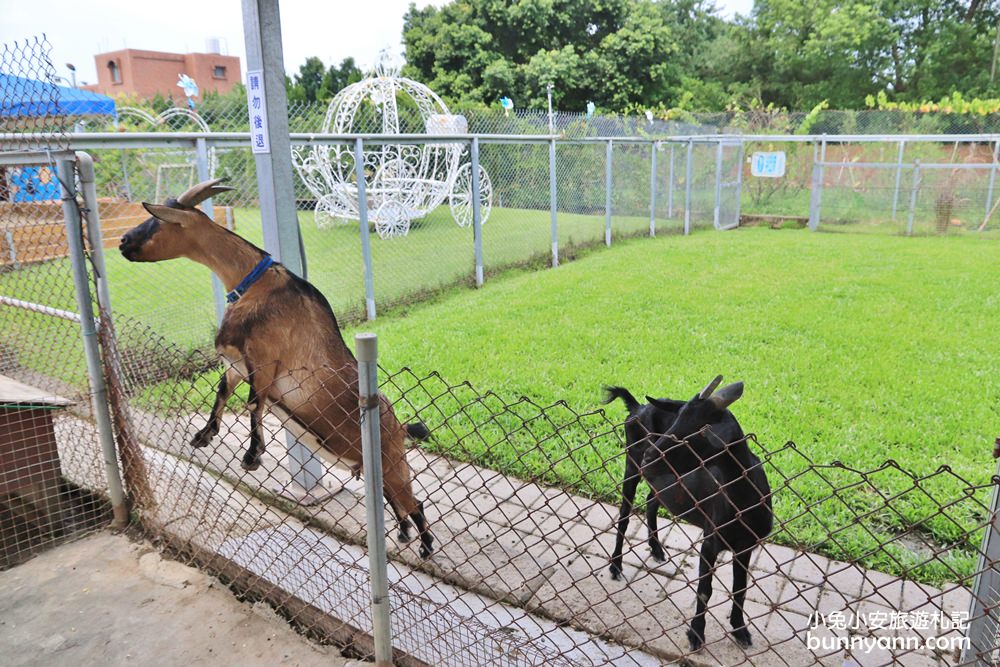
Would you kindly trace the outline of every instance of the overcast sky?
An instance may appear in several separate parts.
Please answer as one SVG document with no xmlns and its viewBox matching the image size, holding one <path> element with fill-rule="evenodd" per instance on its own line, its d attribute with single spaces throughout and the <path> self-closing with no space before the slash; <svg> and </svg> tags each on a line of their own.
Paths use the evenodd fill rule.
<svg viewBox="0 0 1000 667">
<path fill-rule="evenodd" d="M 0 45 L 45 33 L 52 47 L 51 57 L 59 76 L 71 77 L 65 63 L 76 65 L 78 82 L 96 82 L 95 54 L 125 48 L 175 52 L 205 52 L 207 39 L 220 37 L 223 53 L 240 57 L 244 72 L 246 68 L 241 4 L 239 0 L 170 0 L 158 3 L 133 0 L 47 0 L 37 5 L 23 0 L 0 0 Z M 401 55 L 402 18 L 411 0 L 326 0 L 281 0 L 280 6 L 286 71 L 295 72 L 308 56 L 318 56 L 328 65 L 338 63 L 352 55 L 364 69 L 374 64 L 380 51 L 385 48 Z M 749 13 L 754 0 L 716 0 L 726 16 Z M 443 5 L 445 0 L 431 0 L 430 4 Z M 429 4 L 427 0 L 418 0 L 418 6 Z"/>
</svg>

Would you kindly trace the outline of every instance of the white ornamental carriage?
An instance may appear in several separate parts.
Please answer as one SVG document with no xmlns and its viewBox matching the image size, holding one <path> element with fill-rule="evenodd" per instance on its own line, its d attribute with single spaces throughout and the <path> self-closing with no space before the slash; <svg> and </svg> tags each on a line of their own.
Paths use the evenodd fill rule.
<svg viewBox="0 0 1000 667">
<path fill-rule="evenodd" d="M 447 202 L 456 223 L 464 227 L 472 224 L 472 184 L 471 163 L 461 163 L 468 149 L 464 143 L 386 144 L 368 143 L 363 153 L 368 218 L 381 238 L 406 236 L 413 220 L 421 218 Z M 356 134 L 361 133 L 451 135 L 468 133 L 468 123 L 464 116 L 450 114 L 444 102 L 429 88 L 380 64 L 370 76 L 341 90 L 330 103 L 321 132 L 336 134 Z M 354 146 L 346 144 L 314 145 L 293 148 L 293 163 L 302 180 L 316 199 L 314 214 L 318 227 L 359 220 L 358 199 Z M 486 171 L 480 167 L 481 220 L 485 223 L 491 210 L 492 186 Z"/>
</svg>

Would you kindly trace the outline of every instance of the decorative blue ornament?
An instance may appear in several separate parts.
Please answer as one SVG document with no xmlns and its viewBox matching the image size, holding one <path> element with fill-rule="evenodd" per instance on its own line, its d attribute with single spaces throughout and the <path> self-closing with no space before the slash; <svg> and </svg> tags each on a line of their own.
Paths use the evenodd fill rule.
<svg viewBox="0 0 1000 667">
<path fill-rule="evenodd" d="M 188 104 L 189 108 L 194 109 L 194 103 L 193 98 L 199 95 L 199 91 L 198 86 L 192 78 L 185 74 L 179 74 L 179 78 L 178 87 L 181 87 L 188 100 Z"/>
<path fill-rule="evenodd" d="M 514 104 L 511 98 L 507 97 L 501 97 L 500 100 L 501 106 L 504 108 L 505 116 L 510 114 L 508 113 L 514 108 Z"/>
</svg>

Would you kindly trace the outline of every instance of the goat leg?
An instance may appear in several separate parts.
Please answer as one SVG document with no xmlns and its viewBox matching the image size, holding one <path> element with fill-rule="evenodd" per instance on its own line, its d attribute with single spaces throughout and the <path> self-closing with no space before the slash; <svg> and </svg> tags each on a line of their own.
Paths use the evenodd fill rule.
<svg viewBox="0 0 1000 667">
<path fill-rule="evenodd" d="M 732 634 L 736 642 L 744 648 L 752 646 L 752 639 L 749 631 L 746 626 L 744 614 L 744 604 L 747 588 L 748 573 L 752 549 L 751 548 L 734 555 L 733 562 L 733 606 L 731 611 L 730 620 L 733 629 Z"/>
<path fill-rule="evenodd" d="M 652 557 L 655 562 L 662 563 L 666 561 L 665 553 L 662 544 L 658 538 L 658 527 L 657 529 L 659 503 L 655 491 L 650 491 L 646 500 L 646 516 L 648 531 L 648 543 Z"/>
<path fill-rule="evenodd" d="M 264 401 L 256 386 L 256 377 L 251 373 L 248 406 L 250 410 L 250 444 L 242 460 L 241 467 L 247 471 L 254 471 L 260 467 L 262 460 L 262 454 L 264 450 L 264 444 L 262 428 L 262 421 Z"/>
<path fill-rule="evenodd" d="M 639 480 L 639 472 L 631 457 L 627 457 L 626 470 L 622 488 L 622 502 L 620 508 L 619 517 L 616 525 L 617 529 L 615 547 L 612 555 L 609 569 L 613 580 L 621 580 L 623 572 L 622 559 L 624 541 L 633 508 L 634 500 Z"/>
<path fill-rule="evenodd" d="M 397 536 L 400 542 L 407 543 L 412 539 L 410 533 L 411 523 L 407 515 L 401 512 L 386 488 L 384 491 L 384 495 L 399 523 L 399 528 Z"/>
<path fill-rule="evenodd" d="M 428 529 L 428 525 L 424 513 L 423 502 L 419 502 L 417 510 L 409 515 L 415 524 L 419 535 L 421 544 L 420 551 L 421 558 L 428 559 L 433 551 L 433 539 L 432 535 Z"/>
<path fill-rule="evenodd" d="M 195 434 L 191 441 L 191 445 L 196 448 L 206 447 L 219 432 L 219 422 L 224 409 L 227 402 L 232 395 L 239 381 L 239 377 L 227 370 L 222 376 L 217 389 L 215 401 L 206 425 Z"/>
<path fill-rule="evenodd" d="M 410 521 L 414 524 L 420 538 L 420 556 L 427 559 L 433 551 L 433 541 L 423 510 L 423 503 L 417 501 L 413 494 L 410 470 L 405 460 L 405 453 L 401 446 L 392 450 L 398 452 L 396 457 L 391 455 L 388 448 L 383 450 L 383 476 L 385 495 L 400 521 L 400 541 L 408 541 Z M 389 432 L 394 436 L 400 434 L 400 430 L 393 429 Z"/>
<path fill-rule="evenodd" d="M 687 632 L 687 636 L 692 651 L 698 651 L 705 643 L 705 616 L 708 602 L 711 597 L 715 563 L 720 552 L 720 548 L 717 537 L 713 536 L 704 540 L 699 558 L 699 577 L 698 581 L 696 613 Z"/>
</svg>

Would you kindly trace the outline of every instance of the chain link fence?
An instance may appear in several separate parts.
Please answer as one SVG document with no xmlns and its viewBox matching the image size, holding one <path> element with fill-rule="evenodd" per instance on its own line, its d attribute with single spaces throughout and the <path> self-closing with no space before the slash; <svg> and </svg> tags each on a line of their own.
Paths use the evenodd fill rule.
<svg viewBox="0 0 1000 667">
<path fill-rule="evenodd" d="M 430 437 L 405 449 L 405 464 L 434 534 L 434 554 L 425 559 L 388 514 L 388 575 L 395 661 L 405 665 L 657 664 L 900 665 L 980 665 L 995 660 L 998 609 L 996 499 L 1000 476 L 975 484 L 946 466 L 911 471 L 891 460 L 870 471 L 816 460 L 792 442 L 779 447 L 742 437 L 699 461 L 694 473 L 738 469 L 707 495 L 684 483 L 657 488 L 661 498 L 693 493 L 692 523 L 699 523 L 716 495 L 740 502 L 735 490 L 754 468 L 733 454 L 746 448 L 770 482 L 774 526 L 750 554 L 746 587 L 730 577 L 731 555 L 703 567 L 705 536 L 690 523 L 645 511 L 646 522 L 658 517 L 664 560 L 646 554 L 651 539 L 622 497 L 624 486 L 647 483 L 625 473 L 631 449 L 624 410 L 534 403 L 443 377 L 429 369 L 382 369 L 383 462 L 390 487 L 404 464 L 388 447 L 403 436 L 393 420 L 427 425 Z M 278 411 L 263 418 L 259 467 L 243 466 L 251 431 L 246 393 L 231 398 L 211 442 L 191 442 L 208 421 L 223 368 L 209 345 L 222 310 L 222 290 L 199 265 L 131 264 L 106 248 L 148 217 L 140 202 L 162 200 L 207 177 L 227 176 L 236 188 L 205 205 L 217 222 L 262 246 L 253 158 L 244 138 L 211 135 L 191 115 L 133 116 L 128 129 L 163 132 L 163 139 L 64 132 L 81 120 L 44 112 L 0 119 L 3 225 L 0 261 L 0 474 L 0 545 L 6 567 L 53 543 L 110 523 L 120 471 L 136 520 L 179 558 L 216 573 L 241 591 L 267 599 L 298 627 L 368 658 L 374 649 L 365 493 L 358 461 L 362 424 L 356 366 L 326 368 L 328 393 L 349 407 L 337 415 L 351 454 L 332 466 L 316 441 L 320 479 L 303 489 L 286 431 L 310 444 L 310 428 Z M 567 115 L 469 113 L 470 132 L 510 136 L 476 139 L 482 201 L 491 209 L 468 227 L 458 224 L 449 201 L 413 223 L 405 236 L 385 238 L 357 224 L 316 225 L 316 195 L 298 179 L 299 219 L 311 277 L 343 320 L 365 317 L 365 262 L 360 235 L 369 234 L 374 294 L 380 308 L 404 303 L 514 266 L 546 265 L 622 237 L 732 227 L 746 214 L 775 225 L 801 221 L 815 229 L 914 234 L 994 233 L 996 138 L 870 138 L 728 136 L 642 139 L 649 121 Z M 42 40 L 5 49 L 4 61 L 27 63 L 25 76 L 51 82 L 46 44 Z M 746 160 L 758 151 L 784 151 L 786 170 L 782 179 L 754 178 Z M 622 580 L 608 572 L 622 518 L 626 518 Z M 700 599 L 707 607 L 701 647 L 694 650 L 688 634 Z M 295 113 L 291 131 L 313 132 L 321 115 Z M 224 130 L 228 111 L 201 109 L 212 130 Z M 743 514 L 762 507 L 759 501 L 741 509 L 725 526 L 749 531 Z M 875 122 L 860 111 L 840 129 L 869 129 Z M 470 206 L 477 182 L 472 169 L 459 204 Z M 743 594 L 744 626 L 733 622 L 732 602 Z M 779 120 L 763 115 L 752 130 L 773 131 Z M 693 126 L 661 125 L 657 131 L 693 134 Z M 462 161 L 472 160 L 473 140 L 462 138 Z M 705 600 L 706 569 L 714 580 L 715 594 Z M 344 142 L 298 136 L 299 144 Z M 743 121 L 720 114 L 718 128 Z M 70 154 L 66 149 L 88 149 L 96 159 Z M 475 261 L 478 226 L 482 263 Z"/>
<path fill-rule="evenodd" d="M 59 170 L 66 158 L 67 132 L 78 118 L 64 111 L 49 54 L 52 46 L 42 37 L 4 45 L 0 57 L 0 109 L 0 132 L 6 137 L 0 141 L 0 384 L 0 569 L 15 564 L 50 546 L 105 526 L 112 520 L 105 465 L 101 461 L 99 435 L 94 425 L 93 397 L 84 352 L 75 282 L 77 266 L 70 262 L 68 249 L 81 227 L 66 225 L 73 214 L 78 214 L 72 170 Z"/>
<path fill-rule="evenodd" d="M 365 303 L 369 295 L 378 312 L 425 298 L 458 285 L 477 285 L 477 271 L 488 277 L 511 267 L 544 267 L 615 239 L 742 225 L 809 226 L 819 231 L 943 236 L 974 233 L 988 239 L 997 235 L 995 138 L 771 137 L 726 136 L 668 140 L 604 139 L 562 139 L 528 135 L 505 137 L 480 137 L 481 250 L 477 253 L 472 211 L 471 139 L 455 141 L 466 180 L 456 180 L 442 204 L 409 222 L 405 234 L 381 236 L 378 222 L 369 224 L 370 260 L 365 260 L 358 221 L 317 213 L 317 195 L 297 176 L 298 217 L 311 280 L 326 293 L 342 322 L 370 317 Z M 110 135 L 68 135 L 72 148 L 86 148 L 95 158 L 98 206 L 106 247 L 114 247 L 122 232 L 148 217 L 140 202 L 175 195 L 198 180 L 222 176 L 234 189 L 215 198 L 210 211 L 216 221 L 263 246 L 253 156 L 238 138 L 196 134 L 130 139 L 127 132 Z M 170 299 L 149 298 L 163 290 L 162 277 L 154 267 L 128 267 L 116 256 L 108 264 L 110 279 L 135 285 L 117 297 L 115 307 L 186 350 L 206 345 L 223 311 L 222 291 L 205 268 L 191 264 L 171 274 Z M 28 243 L 21 228 L 8 226 L 0 243 L 4 260 L 14 267 L 61 247 L 37 235 L 37 243 Z M 750 162 L 761 151 L 784 155 L 785 174 L 776 178 L 753 176 Z M 353 143 L 295 134 L 297 147 L 321 145 L 353 152 Z M 357 202 L 354 168 L 346 181 L 330 184 L 331 192 L 347 192 Z M 364 139 L 366 155 L 390 139 Z M 54 307 L 70 308 L 72 294 L 53 298 Z M 30 300 L 30 295 L 17 287 L 8 296 Z M 372 295 L 365 285 L 371 276 Z"/>
<path fill-rule="evenodd" d="M 430 438 L 408 450 L 405 460 L 434 537 L 434 553 L 426 560 L 400 536 L 396 516 L 387 513 L 389 593 L 395 660 L 401 664 L 653 664 L 682 659 L 692 664 L 861 665 L 977 665 L 969 628 L 995 614 L 997 600 L 985 597 L 973 607 L 972 582 L 994 568 L 981 549 L 984 528 L 994 520 L 989 498 L 999 480 L 974 485 L 946 466 L 917 474 L 890 460 L 872 471 L 815 461 L 792 442 L 773 449 L 749 437 L 713 456 L 727 460 L 742 441 L 759 458 L 771 486 L 775 525 L 766 543 L 753 551 L 743 610 L 753 645 L 745 648 L 731 638 L 731 557 L 714 562 L 715 593 L 709 600 L 703 647 L 694 652 L 686 635 L 698 600 L 701 530 L 667 518 L 657 534 L 666 555 L 662 563 L 646 554 L 647 536 L 638 515 L 625 530 L 624 579 L 615 581 L 609 573 L 625 473 L 624 411 L 579 410 L 562 403 L 548 406 L 450 381 L 437 374 L 402 370 L 383 373 L 381 388 L 398 420 L 427 424 Z M 139 446 L 145 475 L 126 477 L 143 525 L 185 562 L 199 565 L 272 604 L 301 628 L 369 657 L 373 629 L 364 544 L 368 536 L 363 483 L 355 477 L 357 451 L 342 469 L 324 461 L 319 485 L 304 499 L 294 481 L 282 430 L 303 431 L 279 410 L 263 420 L 264 446 L 257 469 L 244 469 L 251 428 L 245 396 L 232 401 L 220 422 L 217 436 L 201 448 L 192 441 L 208 419 L 219 369 L 196 379 L 176 370 L 139 378 L 118 365 L 126 418 L 118 423 Z M 324 398 L 357 404 L 356 368 L 327 369 Z M 357 433 L 363 425 L 356 412 L 337 413 L 340 433 Z M 387 465 L 400 432 L 382 429 L 383 467 Z M 682 484 L 659 490 L 665 495 L 693 491 Z M 725 464 L 710 456 L 701 465 L 716 471 Z M 180 368 L 190 360 L 182 355 L 163 368 Z M 159 337 L 137 328 L 155 349 Z M 383 424 L 393 424 L 387 404 L 382 407 Z M 293 394 L 309 377 L 300 373 Z M 161 346 L 160 357 L 179 353 Z"/>
<path fill-rule="evenodd" d="M 461 114 L 468 120 L 470 132 L 476 134 L 558 134 L 567 138 L 641 136 L 737 134 L 758 135 L 792 134 L 841 135 L 971 135 L 996 133 L 1000 125 L 1000 114 L 966 114 L 932 111 L 927 112 L 877 109 L 849 110 L 822 110 L 816 113 L 757 110 L 702 112 L 672 111 L 669 118 L 606 115 L 567 111 L 554 111 L 551 116 L 542 109 L 517 109 L 510 112 L 484 107 L 464 107 L 460 105 L 451 109 L 453 113 Z M 224 96 L 209 95 L 197 105 L 198 115 L 213 132 L 244 131 L 247 123 L 245 100 Z M 328 109 L 328 102 L 291 102 L 288 111 L 290 132 L 321 132 Z M 384 130 L 380 119 L 371 115 L 359 119 L 353 133 L 379 133 Z M 423 123 L 413 117 L 407 118 L 415 109 L 401 108 L 401 126 L 423 132 Z M 151 115 L 181 111 L 181 107 L 165 106 L 160 107 L 142 106 Z M 89 120 L 83 126 L 89 131 L 103 131 L 108 124 Z M 185 123 L 178 117 L 170 121 L 177 127 Z M 138 124 L 134 117 L 125 124 Z"/>
</svg>

